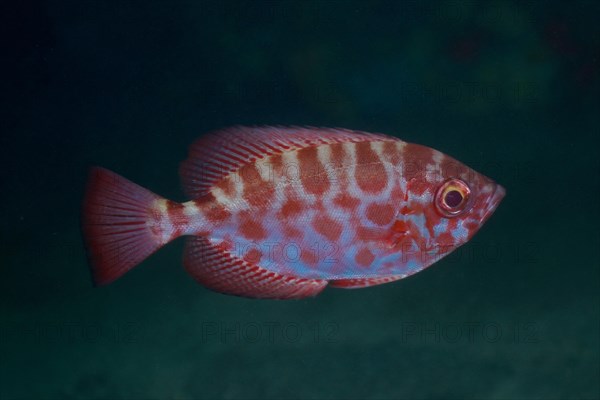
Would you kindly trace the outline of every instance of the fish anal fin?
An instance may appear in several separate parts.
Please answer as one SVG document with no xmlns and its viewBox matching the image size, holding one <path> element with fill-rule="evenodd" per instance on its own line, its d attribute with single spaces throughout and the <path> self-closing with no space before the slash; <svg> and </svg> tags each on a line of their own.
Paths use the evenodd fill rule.
<svg viewBox="0 0 600 400">
<path fill-rule="evenodd" d="M 366 278 L 347 279 L 333 280 L 329 281 L 329 286 L 337 288 L 351 289 L 362 288 L 379 285 L 391 282 L 402 279 L 406 276 L 403 275 L 395 275 L 393 276 Z"/>
<path fill-rule="evenodd" d="M 208 238 L 201 236 L 194 236 L 187 239 L 184 260 L 185 269 L 200 283 L 211 290 L 227 294 L 251 298 L 274 299 L 296 299 L 315 296 L 327 286 L 327 280 L 297 278 L 286 276 L 273 272 L 240 258 L 221 247 L 210 242 Z"/>
</svg>

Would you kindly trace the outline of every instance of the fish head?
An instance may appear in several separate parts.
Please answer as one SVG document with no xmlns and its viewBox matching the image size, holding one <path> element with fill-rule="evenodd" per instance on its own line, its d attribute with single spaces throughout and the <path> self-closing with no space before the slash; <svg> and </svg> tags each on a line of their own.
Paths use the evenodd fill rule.
<svg viewBox="0 0 600 400">
<path fill-rule="evenodd" d="M 449 156 L 428 147 L 414 144 L 407 144 L 404 150 L 405 160 L 400 173 L 401 185 L 405 185 L 404 198 L 393 227 L 396 244 L 402 243 L 404 250 L 407 245 L 415 251 L 423 253 L 429 252 L 438 259 L 470 240 L 494 212 L 505 195 L 505 189 L 491 179 Z M 423 268 L 437 260 L 433 259 L 424 263 Z"/>
</svg>

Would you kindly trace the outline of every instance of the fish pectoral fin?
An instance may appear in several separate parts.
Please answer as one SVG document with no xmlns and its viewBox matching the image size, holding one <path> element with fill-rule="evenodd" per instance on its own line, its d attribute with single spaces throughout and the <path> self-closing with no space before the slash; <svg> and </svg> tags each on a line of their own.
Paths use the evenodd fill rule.
<svg viewBox="0 0 600 400">
<path fill-rule="evenodd" d="M 245 297 L 269 299 L 296 299 L 315 296 L 327 286 L 328 281 L 324 280 L 297 278 L 279 274 L 261 267 L 249 261 L 236 256 L 227 250 L 212 243 L 208 238 L 201 236 L 194 236 L 187 239 L 184 260 L 185 269 L 200 283 L 210 289 L 218 292 Z"/>
<path fill-rule="evenodd" d="M 362 288 L 372 286 L 379 285 L 391 282 L 401 279 L 405 277 L 405 275 L 396 275 L 392 276 L 382 277 L 367 278 L 347 279 L 333 280 L 329 281 L 329 286 L 337 288 L 351 289 Z"/>
</svg>

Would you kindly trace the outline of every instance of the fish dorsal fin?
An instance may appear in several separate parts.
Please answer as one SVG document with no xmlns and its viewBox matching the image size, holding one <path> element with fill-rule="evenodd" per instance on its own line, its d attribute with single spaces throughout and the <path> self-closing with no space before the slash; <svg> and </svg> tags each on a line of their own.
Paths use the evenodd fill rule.
<svg viewBox="0 0 600 400">
<path fill-rule="evenodd" d="M 212 290 L 222 293 L 252 298 L 275 299 L 296 299 L 314 296 L 321 292 L 326 287 L 328 282 L 324 280 L 297 278 L 282 275 L 263 268 L 248 260 L 240 258 L 223 248 L 210 242 L 206 237 L 194 236 L 187 239 L 184 260 L 184 265 L 186 269 L 199 283 Z"/>
<path fill-rule="evenodd" d="M 212 133 L 199 139 L 190 146 L 188 158 L 181 164 L 180 173 L 185 192 L 192 198 L 197 198 L 207 193 L 213 185 L 229 174 L 245 165 L 268 156 L 288 151 L 297 150 L 315 145 L 351 142 L 359 142 L 381 140 L 396 140 L 383 134 L 377 134 L 341 129 L 305 127 L 274 127 L 270 126 L 256 127 L 236 126 Z"/>
</svg>

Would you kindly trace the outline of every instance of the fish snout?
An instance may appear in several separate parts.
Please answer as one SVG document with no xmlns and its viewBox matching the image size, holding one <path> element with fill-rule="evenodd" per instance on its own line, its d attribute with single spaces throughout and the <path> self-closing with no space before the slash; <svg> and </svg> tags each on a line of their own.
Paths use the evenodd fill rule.
<svg viewBox="0 0 600 400">
<path fill-rule="evenodd" d="M 494 212 L 497 208 L 500 203 L 506 195 L 506 191 L 504 187 L 498 184 L 493 183 L 493 188 L 485 204 L 483 217 L 482 219 L 482 223 L 486 221 Z"/>
</svg>

